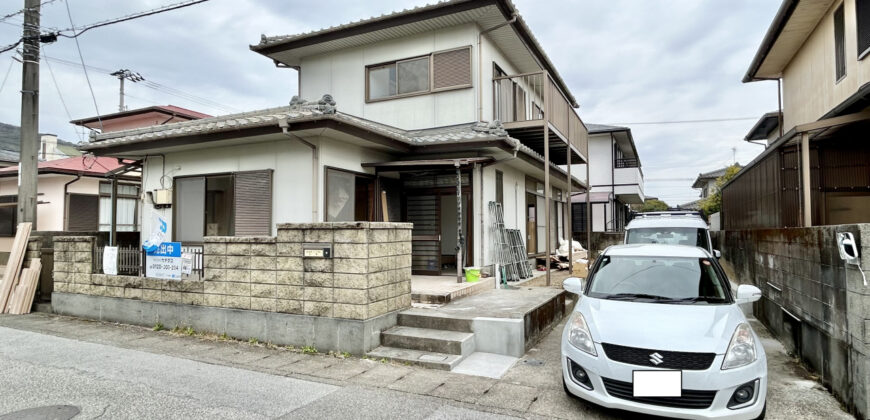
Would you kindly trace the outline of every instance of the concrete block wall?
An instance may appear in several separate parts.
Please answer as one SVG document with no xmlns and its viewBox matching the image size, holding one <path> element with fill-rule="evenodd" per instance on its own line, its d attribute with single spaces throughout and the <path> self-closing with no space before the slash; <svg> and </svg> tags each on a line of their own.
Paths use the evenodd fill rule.
<svg viewBox="0 0 870 420">
<path fill-rule="evenodd" d="M 754 284 L 762 290 L 764 298 L 755 304 L 754 313 L 783 343 L 788 350 L 798 355 L 819 373 L 824 383 L 862 419 L 870 415 L 870 315 L 870 288 L 864 285 L 860 270 L 854 265 L 847 265 L 840 259 L 836 239 L 837 232 L 852 232 L 861 248 L 861 265 L 866 276 L 870 275 L 870 224 L 857 224 L 798 228 L 711 232 L 715 246 L 720 248 L 724 259 L 734 267 L 737 278 L 731 279 L 736 283 Z"/>
<path fill-rule="evenodd" d="M 355 222 L 348 223 L 280 224 L 277 237 L 206 237 L 204 245 L 204 273 L 202 279 L 175 281 L 141 277 L 92 274 L 92 254 L 95 241 L 91 236 L 55 237 L 54 283 L 57 292 L 234 309 L 359 320 L 366 320 L 410 307 L 411 251 L 411 224 Z M 333 245 L 333 258 L 303 258 L 303 248 L 305 243 L 328 243 Z"/>
</svg>

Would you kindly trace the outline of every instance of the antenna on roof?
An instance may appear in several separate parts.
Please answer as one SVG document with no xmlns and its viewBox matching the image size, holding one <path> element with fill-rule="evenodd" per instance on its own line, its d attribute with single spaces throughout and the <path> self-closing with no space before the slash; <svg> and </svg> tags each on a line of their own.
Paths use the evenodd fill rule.
<svg viewBox="0 0 870 420">
<path fill-rule="evenodd" d="M 129 80 L 135 83 L 136 82 L 144 81 L 146 79 L 137 72 L 133 72 L 128 69 L 121 69 L 110 74 L 110 75 L 118 77 L 120 84 L 119 107 L 119 112 L 123 112 L 126 108 L 124 104 L 124 88 L 125 80 Z"/>
</svg>

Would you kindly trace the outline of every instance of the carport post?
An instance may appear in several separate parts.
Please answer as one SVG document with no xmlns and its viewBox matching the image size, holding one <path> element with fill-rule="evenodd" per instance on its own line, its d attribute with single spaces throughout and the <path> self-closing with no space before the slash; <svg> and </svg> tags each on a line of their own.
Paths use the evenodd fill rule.
<svg viewBox="0 0 870 420">
<path fill-rule="evenodd" d="M 457 283 L 462 283 L 463 281 L 462 271 L 464 263 L 462 256 L 464 246 L 462 232 L 463 221 L 462 212 L 462 183 L 460 165 L 460 161 L 456 160 L 454 163 L 456 170 L 457 182 L 456 187 L 457 209 L 457 226 L 456 267 Z"/>
<path fill-rule="evenodd" d="M 803 226 L 808 227 L 812 226 L 812 205 L 811 188 L 810 165 L 809 138 L 809 133 L 804 131 L 801 135 L 801 145 L 800 149 L 801 153 L 801 162 L 802 200 Z"/>
<path fill-rule="evenodd" d="M 550 171 L 549 131 L 550 112 L 549 103 L 549 95 L 550 77 L 548 72 L 544 70 L 544 122 L 544 149 L 545 205 L 544 213 L 545 219 L 545 273 L 547 286 L 551 286 L 550 266 L 551 244 L 550 218 L 551 196 Z"/>
<path fill-rule="evenodd" d="M 568 241 L 568 267 L 569 275 L 573 274 L 573 234 L 572 230 L 573 206 L 571 198 L 572 196 L 572 185 L 573 179 L 571 173 L 571 145 L 569 141 L 567 145 L 567 171 L 568 177 L 567 202 L 566 206 L 567 210 L 565 213 L 565 224 L 567 232 L 566 234 Z"/>
</svg>

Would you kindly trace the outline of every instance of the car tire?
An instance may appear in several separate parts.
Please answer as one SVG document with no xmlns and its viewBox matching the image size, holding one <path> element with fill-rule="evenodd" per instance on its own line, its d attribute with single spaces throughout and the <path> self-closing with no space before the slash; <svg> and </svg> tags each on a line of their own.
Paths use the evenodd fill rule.
<svg viewBox="0 0 870 420">
<path fill-rule="evenodd" d="M 765 419 L 766 411 L 766 401 L 765 404 L 759 416 L 754 419 L 756 420 L 761 420 Z"/>
</svg>

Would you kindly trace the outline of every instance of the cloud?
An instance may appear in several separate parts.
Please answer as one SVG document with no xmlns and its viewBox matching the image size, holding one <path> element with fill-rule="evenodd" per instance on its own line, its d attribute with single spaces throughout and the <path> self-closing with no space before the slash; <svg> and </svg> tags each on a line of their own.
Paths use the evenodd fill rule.
<svg viewBox="0 0 870 420">
<path fill-rule="evenodd" d="M 670 0 L 515 0 L 516 5 L 581 104 L 581 118 L 590 123 L 623 123 L 755 116 L 777 108 L 775 83 L 742 84 L 740 80 L 778 7 L 777 1 L 738 0 L 718 1 Z M 320 29 L 423 4 L 424 0 L 414 0 L 414 5 L 401 0 L 360 1 L 342 0 L 315 2 L 299 0 L 214 0 L 194 6 L 89 31 L 78 39 L 87 65 L 109 70 L 127 68 L 142 74 L 148 80 L 244 111 L 286 104 L 296 91 L 296 71 L 277 68 L 268 59 L 250 51 L 248 45 L 258 43 L 261 34 L 273 35 L 290 34 Z M 688 179 L 733 161 L 732 147 L 741 163 L 749 162 L 763 148 L 741 141 L 755 120 L 703 124 L 628 125 L 632 128 L 647 179 L 646 192 L 675 205 L 698 197 Z M 41 100 L 40 129 L 74 141 L 79 135 L 68 119 L 95 115 L 93 99 L 80 66 L 50 62 L 58 85 L 57 89 L 45 64 L 41 66 Z M 135 2 L 91 2 L 68 0 L 75 24 L 82 25 L 168 4 L 167 0 L 142 0 Z M 226 113 L 221 109 L 170 95 L 166 89 L 154 90 L 141 83 L 127 83 L 127 103 L 130 108 L 159 104 L 173 104 L 212 114 Z M 0 122 L 18 124 L 20 116 L 20 65 L 15 62 L 0 96 Z M 89 77 L 101 113 L 115 112 L 118 101 L 118 81 L 104 72 L 90 70 Z M 64 28 L 70 26 L 63 1 L 43 7 L 42 26 Z M 73 40 L 63 38 L 43 49 L 49 56 L 76 63 L 80 60 Z M 0 45 L 20 38 L 19 17 L 0 25 Z M 0 56 L 0 78 L 4 75 L 13 55 L 7 53 Z M 57 93 L 58 87 L 69 110 L 68 118 Z M 8 4 L 1 15 L 15 10 Z"/>
</svg>

